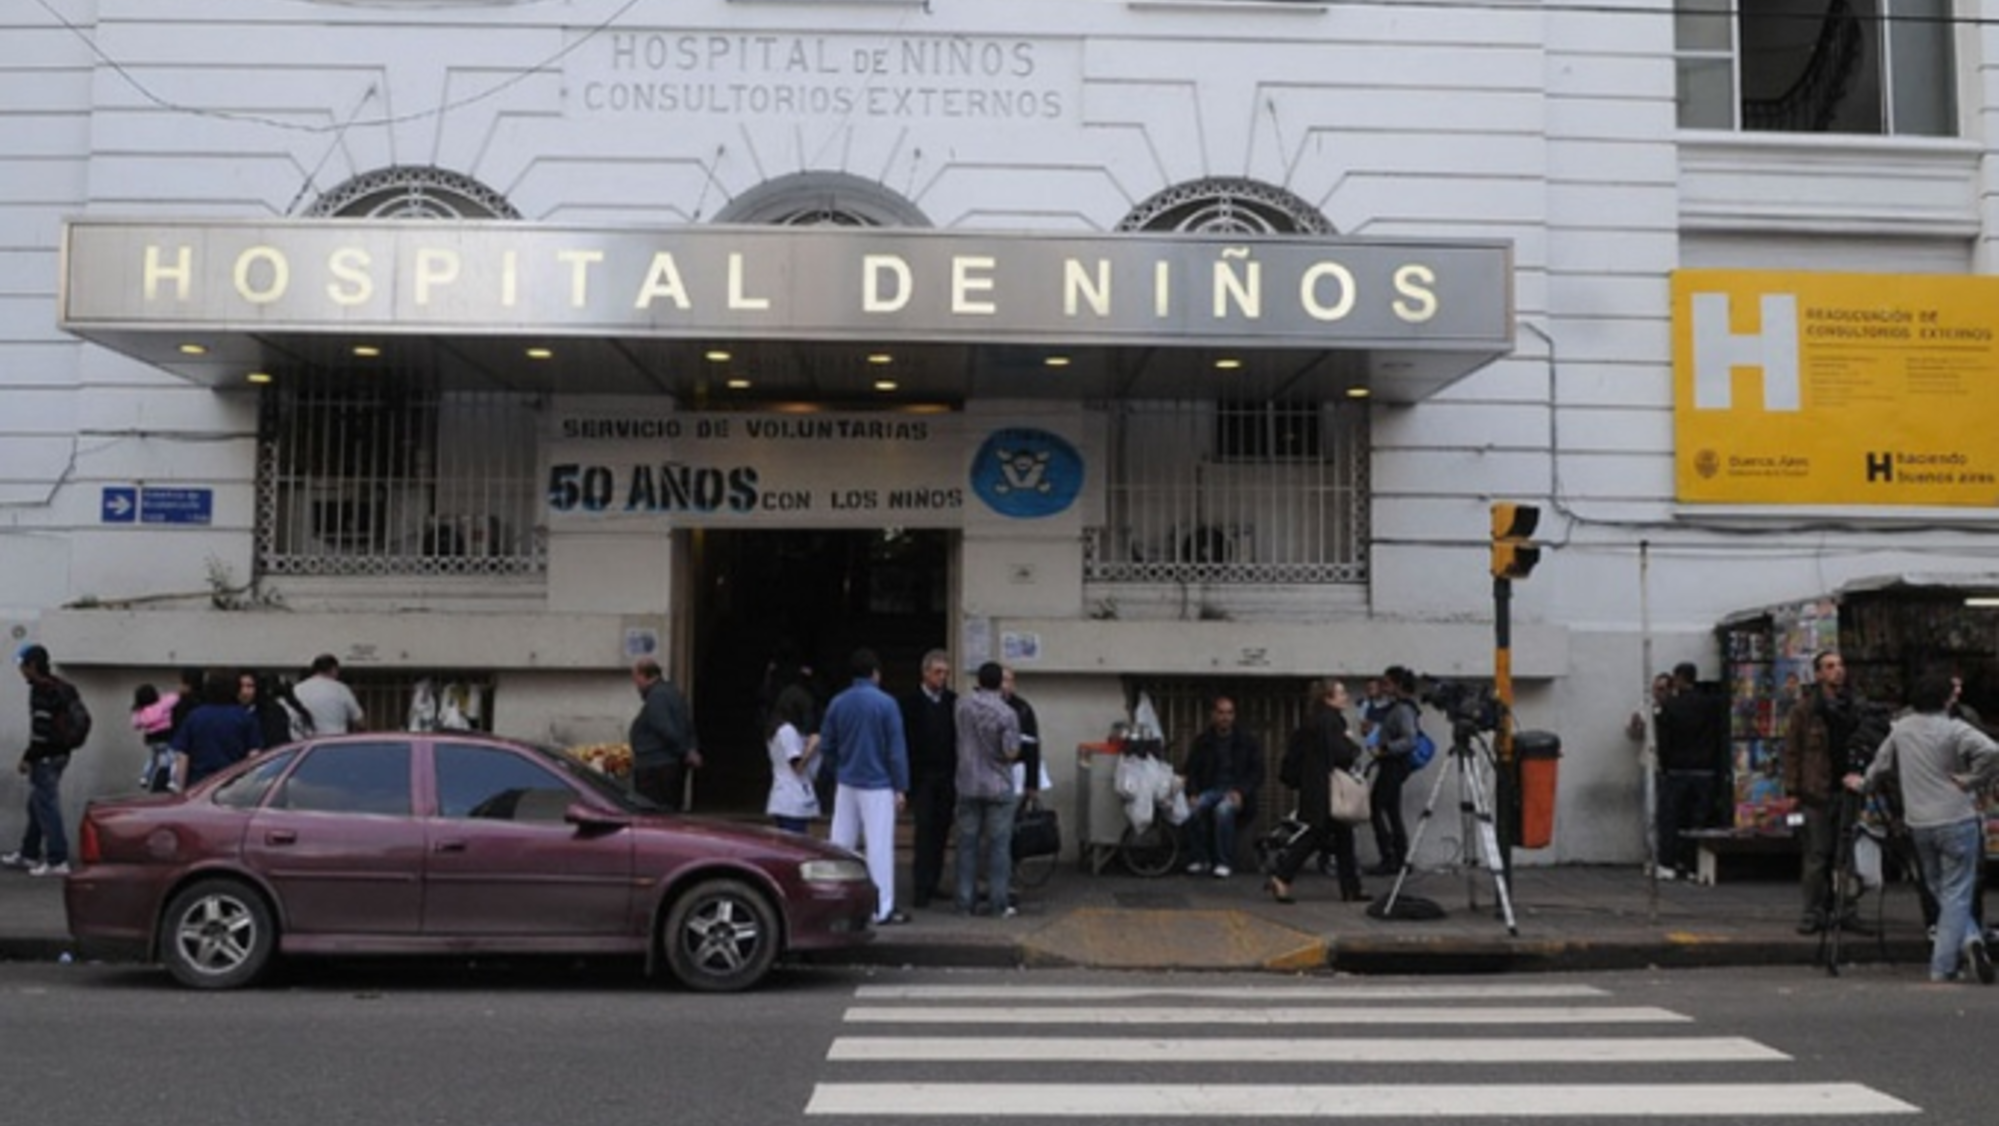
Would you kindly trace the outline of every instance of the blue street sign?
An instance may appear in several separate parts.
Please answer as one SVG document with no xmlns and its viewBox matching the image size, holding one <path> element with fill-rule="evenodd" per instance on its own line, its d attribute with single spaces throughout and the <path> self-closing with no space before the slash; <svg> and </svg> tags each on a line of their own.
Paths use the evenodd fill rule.
<svg viewBox="0 0 1999 1126">
<path fill-rule="evenodd" d="M 104 523 L 133 523 L 137 521 L 139 508 L 137 489 L 129 486 L 106 486 L 102 491 L 100 520 Z"/>
<path fill-rule="evenodd" d="M 212 522 L 214 490 L 205 488 L 148 488 L 140 490 L 140 521 L 146 524 L 180 524 L 207 525 Z"/>
</svg>

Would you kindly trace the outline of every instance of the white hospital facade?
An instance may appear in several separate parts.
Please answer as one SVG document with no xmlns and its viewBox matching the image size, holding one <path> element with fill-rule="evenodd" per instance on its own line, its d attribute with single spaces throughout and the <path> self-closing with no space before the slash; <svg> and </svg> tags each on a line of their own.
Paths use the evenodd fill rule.
<svg viewBox="0 0 1999 1126">
<path fill-rule="evenodd" d="M 1995 7 L 1972 0 L 1745 0 L 1727 5 L 1191 0 L 462 0 L 15 0 L 0 21 L 0 630 L 44 644 L 93 702 L 99 735 L 65 778 L 69 808 L 135 778 L 141 750 L 120 721 L 133 686 L 195 665 L 293 672 L 320 651 L 337 654 L 389 724 L 416 680 L 467 685 L 492 730 L 542 742 L 617 738 L 634 704 L 624 666 L 655 650 L 694 693 L 706 741 L 757 761 L 753 699 L 766 657 L 784 639 L 828 669 L 859 643 L 890 656 L 889 687 L 908 688 L 923 649 L 1011 662 L 1038 708 L 1058 786 L 1141 687 L 1171 701 L 1185 739 L 1209 688 L 1255 697 L 1274 753 L 1306 677 L 1371 675 L 1392 662 L 1447 677 L 1490 677 L 1495 659 L 1487 507 L 1498 500 L 1539 506 L 1542 562 L 1511 594 L 1520 723 L 1562 735 L 1564 762 L 1553 862 L 1630 862 L 1643 856 L 1641 747 L 1624 730 L 1653 673 L 1685 658 L 1720 678 L 1715 626 L 1737 612 L 1915 575 L 1973 588 L 1994 572 L 1995 489 L 1966 480 L 1939 502 L 1877 499 L 1739 454 L 1778 495 L 1703 496 L 1681 444 L 1689 410 L 1797 412 L 1799 347 L 1884 341 L 1892 323 L 1798 314 L 1803 344 L 1766 302 L 1703 296 L 1676 316 L 1676 272 L 1974 278 L 1995 273 Z M 1989 443 L 1999 372 L 1978 357 L 1949 374 Z M 0 838 L 20 829 L 23 783 L 0 774 Z M 25 693 L 0 695 L 0 729 L 19 739 Z M 1901 398 L 1874 388 L 1874 408 L 1893 435 Z M 1958 349 L 1991 342 L 1976 324 L 1954 326 Z"/>
</svg>

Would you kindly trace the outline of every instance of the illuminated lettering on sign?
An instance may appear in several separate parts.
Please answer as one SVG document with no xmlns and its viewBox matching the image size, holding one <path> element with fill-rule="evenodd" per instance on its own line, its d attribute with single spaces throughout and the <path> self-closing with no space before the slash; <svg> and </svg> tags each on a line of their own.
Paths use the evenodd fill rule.
<svg viewBox="0 0 1999 1126">
<path fill-rule="evenodd" d="M 1287 237 L 1223 240 L 1163 234 L 1090 237 L 711 226 L 653 230 L 515 228 L 418 221 L 331 224 L 268 222 L 163 224 L 81 219 L 68 225 L 63 324 L 74 329 L 99 324 L 334 329 L 383 324 L 414 331 L 551 330 L 670 336 L 732 331 L 788 337 L 1161 344 L 1232 341 L 1264 346 L 1506 349 L 1511 346 L 1509 248 L 1500 243 L 1442 244 Z"/>
</svg>

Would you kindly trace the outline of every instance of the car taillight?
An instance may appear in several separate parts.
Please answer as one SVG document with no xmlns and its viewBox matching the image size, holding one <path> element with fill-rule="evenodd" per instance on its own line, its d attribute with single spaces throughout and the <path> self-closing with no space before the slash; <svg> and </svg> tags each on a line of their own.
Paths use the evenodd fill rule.
<svg viewBox="0 0 1999 1126">
<path fill-rule="evenodd" d="M 86 816 L 82 823 L 79 834 L 79 846 L 78 855 L 81 863 L 87 865 L 101 862 L 101 846 L 97 826 L 94 819 Z"/>
</svg>

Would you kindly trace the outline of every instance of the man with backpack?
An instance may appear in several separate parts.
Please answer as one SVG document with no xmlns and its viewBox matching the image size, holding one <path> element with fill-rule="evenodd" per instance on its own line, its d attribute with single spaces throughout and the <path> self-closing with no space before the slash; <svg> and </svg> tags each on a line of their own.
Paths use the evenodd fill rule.
<svg viewBox="0 0 1999 1126">
<path fill-rule="evenodd" d="M 16 653 L 17 666 L 29 686 L 31 727 L 29 743 L 18 764 L 18 770 L 30 778 L 30 791 L 27 803 L 27 824 L 19 849 L 0 858 L 0 866 L 27 868 L 33 877 L 68 875 L 68 845 L 62 821 L 59 785 L 72 753 L 88 739 L 91 719 L 74 686 L 52 675 L 49 651 L 40 645 L 28 644 Z"/>
</svg>

